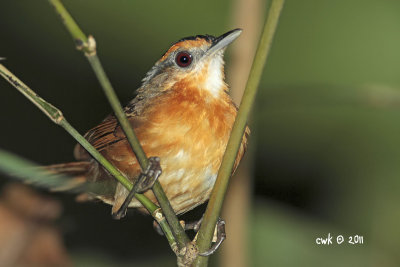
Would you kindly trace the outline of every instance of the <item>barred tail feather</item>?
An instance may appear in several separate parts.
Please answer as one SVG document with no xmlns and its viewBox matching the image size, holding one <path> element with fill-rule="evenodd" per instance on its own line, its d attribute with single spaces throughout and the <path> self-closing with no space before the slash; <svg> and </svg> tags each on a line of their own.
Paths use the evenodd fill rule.
<svg viewBox="0 0 400 267">
<path fill-rule="evenodd" d="M 48 187 L 51 191 L 57 192 L 62 191 L 81 191 L 84 186 L 86 185 L 87 181 L 86 177 L 90 169 L 91 163 L 88 161 L 80 161 L 78 162 L 74 162 L 57 164 L 45 166 L 42 166 L 38 168 L 39 171 L 47 173 L 51 175 L 60 176 L 58 175 L 70 177 L 67 179 L 63 179 L 63 182 L 58 184 L 53 184 Z"/>
</svg>

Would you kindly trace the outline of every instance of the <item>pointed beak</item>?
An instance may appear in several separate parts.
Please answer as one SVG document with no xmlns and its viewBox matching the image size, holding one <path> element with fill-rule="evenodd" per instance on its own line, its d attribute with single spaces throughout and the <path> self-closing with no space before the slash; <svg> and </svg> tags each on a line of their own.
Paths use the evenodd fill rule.
<svg viewBox="0 0 400 267">
<path fill-rule="evenodd" d="M 210 56 L 208 55 L 212 55 L 217 52 L 225 48 L 237 38 L 238 38 L 242 31 L 242 29 L 234 29 L 214 39 L 210 48 L 206 51 L 205 55 Z"/>
</svg>

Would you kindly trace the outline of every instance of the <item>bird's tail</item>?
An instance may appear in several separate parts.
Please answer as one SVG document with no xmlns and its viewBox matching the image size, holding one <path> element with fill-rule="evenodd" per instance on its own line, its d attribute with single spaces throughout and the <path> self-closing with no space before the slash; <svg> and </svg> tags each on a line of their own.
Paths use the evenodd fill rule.
<svg viewBox="0 0 400 267">
<path fill-rule="evenodd" d="M 49 183 L 43 186 L 54 192 L 66 191 L 74 193 L 83 193 L 78 196 L 78 199 L 82 201 L 92 199 L 91 195 L 98 195 L 110 197 L 114 195 L 116 184 L 117 186 L 116 180 L 108 176 L 105 171 L 96 164 L 90 161 L 79 161 L 75 162 L 57 164 L 38 167 L 43 172 L 55 177 L 52 179 L 45 179 Z M 92 178 L 97 176 L 97 179 Z M 104 178 L 98 178 L 100 177 L 106 177 Z M 49 181 L 52 181 L 50 185 Z"/>
<path fill-rule="evenodd" d="M 80 161 L 76 162 L 64 163 L 38 167 L 39 171 L 50 175 L 54 175 L 57 177 L 61 176 L 68 177 L 68 179 L 64 179 L 59 183 L 55 183 L 48 187 L 52 191 L 81 191 L 83 187 L 88 183 L 87 179 L 91 166 L 91 162 L 87 161 Z"/>
</svg>

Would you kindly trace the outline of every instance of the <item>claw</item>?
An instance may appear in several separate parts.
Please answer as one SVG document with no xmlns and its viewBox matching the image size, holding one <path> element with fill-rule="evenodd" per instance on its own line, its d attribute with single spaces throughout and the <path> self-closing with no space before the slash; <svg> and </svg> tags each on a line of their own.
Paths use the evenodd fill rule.
<svg viewBox="0 0 400 267">
<path fill-rule="evenodd" d="M 154 184 L 162 173 L 162 170 L 160 164 L 160 158 L 158 157 L 150 157 L 149 160 L 149 164 L 145 172 L 140 175 L 133 189 L 136 193 L 143 193 L 148 190 L 152 188 Z"/>
<path fill-rule="evenodd" d="M 135 194 L 136 193 L 134 189 L 132 190 L 131 190 L 121 206 L 116 213 L 112 214 L 113 218 L 114 219 L 118 220 L 122 218 L 126 215 L 127 209 Z"/>
<path fill-rule="evenodd" d="M 216 229 L 215 228 L 216 234 L 216 240 L 209 250 L 206 251 L 198 254 L 201 256 L 209 256 L 216 252 L 219 247 L 225 239 L 226 237 L 225 226 L 225 222 L 223 219 L 219 218 L 217 222 Z"/>
<path fill-rule="evenodd" d="M 113 216 L 115 219 L 119 219 L 125 216 L 128 207 L 133 198 L 136 193 L 143 193 L 152 188 L 154 184 L 162 173 L 162 170 L 160 164 L 160 157 L 149 157 L 149 164 L 145 172 L 140 174 L 137 181 L 132 189 L 129 193 L 124 202 L 119 209 Z"/>
<path fill-rule="evenodd" d="M 198 221 L 187 223 L 185 223 L 184 228 L 185 232 L 187 230 L 193 230 L 194 232 L 198 232 L 199 229 L 203 220 L 203 217 L 201 217 Z"/>
</svg>

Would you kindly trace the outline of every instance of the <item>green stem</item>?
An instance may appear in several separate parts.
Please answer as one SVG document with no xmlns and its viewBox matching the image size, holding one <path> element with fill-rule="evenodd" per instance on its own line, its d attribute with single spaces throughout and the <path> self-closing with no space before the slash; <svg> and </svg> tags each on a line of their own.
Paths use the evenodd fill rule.
<svg viewBox="0 0 400 267">
<path fill-rule="evenodd" d="M 107 97 L 122 128 L 138 160 L 143 171 L 148 167 L 148 159 L 126 116 L 111 84 L 106 75 L 96 54 L 87 56 L 87 57 Z M 154 194 L 155 195 L 166 218 L 177 241 L 180 249 L 184 248 L 186 244 L 190 241 L 178 220 L 178 219 L 160 183 L 156 181 L 152 189 Z"/>
<path fill-rule="evenodd" d="M 186 247 L 186 244 L 190 242 L 190 240 L 185 232 L 176 215 L 167 197 L 164 192 L 160 183 L 156 182 L 153 187 L 152 189 L 154 194 L 155 195 L 166 218 L 176 239 L 178 243 L 178 247 L 181 249 Z"/>
<path fill-rule="evenodd" d="M 127 118 L 111 84 L 96 54 L 96 47 L 94 39 L 92 36 L 86 37 L 82 31 L 62 4 L 60 0 L 49 0 L 52 5 L 54 6 L 56 11 L 60 16 L 68 31 L 77 44 L 77 48 L 84 51 L 104 91 L 125 134 L 130 145 L 138 160 L 143 171 L 148 167 L 148 159 Z M 183 248 L 190 241 L 181 225 L 180 224 L 176 215 L 172 208 L 166 195 L 159 182 L 156 181 L 153 192 L 157 199 L 176 239 L 178 243 L 179 248 Z"/>
<path fill-rule="evenodd" d="M 97 55 L 92 55 L 87 57 L 88 60 L 98 80 L 101 85 L 106 96 L 128 140 L 142 169 L 145 170 L 148 166 L 149 161 L 148 160 L 145 153 L 134 132 L 129 121 L 126 116 L 121 105 L 109 80 L 103 68 Z"/>
<path fill-rule="evenodd" d="M 125 134 L 138 160 L 143 171 L 148 167 L 148 159 L 127 118 L 118 99 L 112 86 L 103 69 L 98 56 L 95 54 L 87 56 L 88 60 L 94 71 L 104 91 Z M 152 189 L 165 216 L 178 243 L 180 249 L 184 248 L 186 244 L 190 241 L 180 223 L 160 183 L 156 181 Z"/>
<path fill-rule="evenodd" d="M 54 106 L 43 99 L 14 75 L 4 66 L 0 63 L 0 75 L 32 102 L 55 123 L 62 127 L 91 154 L 93 158 L 97 160 L 104 168 L 129 190 L 133 188 L 132 183 L 124 176 L 105 158 L 81 135 L 70 125 L 63 115 L 61 111 Z M 135 194 L 135 198 L 139 200 L 144 207 L 153 215 L 160 208 L 152 202 L 145 196 L 141 194 Z M 168 223 L 164 220 L 156 218 L 164 232 L 172 248 L 175 242 L 175 238 L 171 233 Z"/>
<path fill-rule="evenodd" d="M 219 216 L 234 163 L 240 146 L 247 121 L 248 116 L 251 110 L 262 74 L 265 63 L 270 50 L 273 38 L 284 2 L 284 0 L 272 0 L 267 19 L 258 46 L 240 106 L 222 162 L 219 170 L 217 179 L 212 192 L 198 235 L 197 243 L 199 251 L 203 252 L 209 249 L 217 220 Z M 207 266 L 208 258 L 200 256 L 195 261 L 194 266 Z"/>
<path fill-rule="evenodd" d="M 90 47 L 85 44 L 88 44 L 88 39 L 75 22 L 71 15 L 68 12 L 61 2 L 57 0 L 49 0 L 50 4 L 54 7 L 57 14 L 59 14 L 62 21 L 68 30 L 73 36 L 75 43 L 78 49 L 83 50 L 87 53 L 91 53 L 92 52 Z"/>
</svg>

